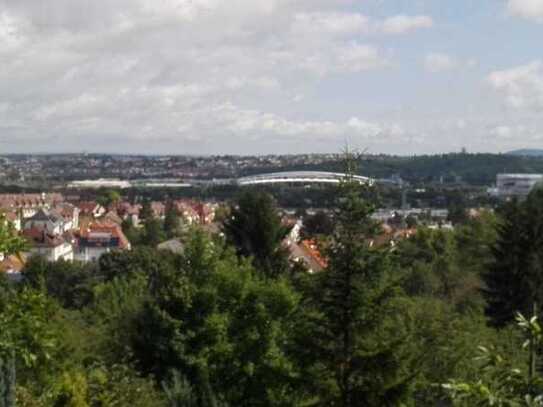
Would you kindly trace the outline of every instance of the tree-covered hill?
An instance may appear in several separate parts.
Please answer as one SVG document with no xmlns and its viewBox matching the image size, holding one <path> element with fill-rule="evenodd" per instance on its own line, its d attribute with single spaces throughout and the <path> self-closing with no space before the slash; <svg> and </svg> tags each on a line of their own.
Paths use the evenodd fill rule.
<svg viewBox="0 0 543 407">
<path fill-rule="evenodd" d="M 543 157 L 520 156 L 500 154 L 473 154 L 453 153 L 455 154 L 431 155 L 426 155 L 407 157 L 382 155 L 374 156 L 364 156 L 361 160 L 359 167 L 359 172 L 364 175 L 377 178 L 387 178 L 397 174 L 405 180 L 413 183 L 420 182 L 440 181 L 442 177 L 445 182 L 462 181 L 474 185 L 490 185 L 495 183 L 497 173 L 543 173 Z M 309 170 L 342 171 L 342 164 L 338 161 L 332 161 L 321 164 L 288 166 L 275 168 L 274 171 Z M 246 175 L 263 172 L 257 168 L 246 169 Z"/>
</svg>

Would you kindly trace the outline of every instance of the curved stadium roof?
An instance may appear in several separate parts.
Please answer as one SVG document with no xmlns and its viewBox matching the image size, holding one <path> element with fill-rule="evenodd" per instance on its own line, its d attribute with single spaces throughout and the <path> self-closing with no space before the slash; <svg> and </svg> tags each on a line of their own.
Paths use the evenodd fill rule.
<svg viewBox="0 0 543 407">
<path fill-rule="evenodd" d="M 288 171 L 254 175 L 240 178 L 237 181 L 238 185 L 252 185 L 263 184 L 286 183 L 321 183 L 338 184 L 347 177 L 347 174 L 330 172 L 314 171 Z M 354 180 L 364 184 L 373 182 L 370 178 L 361 176 L 353 176 Z"/>
</svg>

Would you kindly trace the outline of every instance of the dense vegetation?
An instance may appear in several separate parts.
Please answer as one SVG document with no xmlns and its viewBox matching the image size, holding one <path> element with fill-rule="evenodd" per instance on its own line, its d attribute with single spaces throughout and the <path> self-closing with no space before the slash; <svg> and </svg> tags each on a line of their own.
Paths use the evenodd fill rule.
<svg viewBox="0 0 543 407">
<path fill-rule="evenodd" d="M 359 172 L 363 175 L 376 178 L 386 178 L 400 174 L 404 180 L 416 184 L 428 182 L 451 182 L 462 181 L 472 185 L 487 186 L 495 183 L 497 173 L 543 173 L 543 159 L 539 157 L 498 154 L 479 154 L 453 153 L 439 155 L 423 155 L 410 157 L 381 155 L 377 156 L 367 156 L 360 159 L 359 166 Z M 265 172 L 279 170 L 314 170 L 339 171 L 343 169 L 341 161 L 331 161 L 327 163 L 315 165 L 301 165 L 276 168 Z M 262 172 L 258 167 L 245 170 L 246 175 Z"/>
<path fill-rule="evenodd" d="M 282 227 L 274 202 L 266 193 L 250 191 L 242 196 L 225 219 L 224 237 L 209 235 L 196 228 L 185 234 L 183 254 L 155 250 L 150 218 L 145 220 L 147 230 L 135 251 L 108 253 L 96 263 L 48 262 L 38 257 L 28 261 L 20 283 L 0 283 L 0 406 L 346 406 L 535 406 L 542 405 L 543 381 L 540 366 L 543 339 L 537 318 L 543 297 L 543 212 L 543 193 L 537 190 L 524 203 L 511 202 L 495 214 L 488 212 L 475 219 L 463 218 L 454 231 L 420 229 L 416 235 L 393 246 L 378 244 L 381 226 L 371 219 L 374 195 L 347 181 L 338 192 L 335 212 L 320 227 L 314 218 L 305 233 L 319 241 L 329 263 L 323 273 L 306 274 L 302 264 L 289 262 L 280 242 L 288 231 Z M 0 251 L 15 254 L 23 245 L 0 220 Z M 172 214 L 161 226 L 162 234 L 173 233 L 178 224 Z"/>
</svg>

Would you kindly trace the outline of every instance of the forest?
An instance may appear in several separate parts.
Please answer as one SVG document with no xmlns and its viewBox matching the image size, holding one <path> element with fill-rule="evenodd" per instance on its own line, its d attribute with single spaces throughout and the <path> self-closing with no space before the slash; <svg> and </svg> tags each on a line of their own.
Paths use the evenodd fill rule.
<svg viewBox="0 0 543 407">
<path fill-rule="evenodd" d="M 0 407 L 26 406 L 182 406 L 187 407 L 260 406 L 543 406 L 542 331 L 538 317 L 543 299 L 543 190 L 535 190 L 525 201 L 505 203 L 496 210 L 483 212 L 476 218 L 465 217 L 452 231 L 419 229 L 415 235 L 394 245 L 378 244 L 382 227 L 370 217 L 375 209 L 372 191 L 346 179 L 337 192 L 335 209 L 326 228 L 313 227 L 305 233 L 318 242 L 327 263 L 324 271 L 310 275 L 302 263 L 290 261 L 282 242 L 289 230 L 281 221 L 275 200 L 266 192 L 249 190 L 240 195 L 223 221 L 222 233 L 213 235 L 195 227 L 183 232 L 184 251 L 178 254 L 155 249 L 153 238 L 142 238 L 130 252 L 112 252 L 89 264 L 62 261 L 51 263 L 39 257 L 30 258 L 23 270 L 21 282 L 0 279 Z M 25 244 L 3 217 L 0 221 L 0 252 L 7 254 L 21 253 Z"/>
</svg>

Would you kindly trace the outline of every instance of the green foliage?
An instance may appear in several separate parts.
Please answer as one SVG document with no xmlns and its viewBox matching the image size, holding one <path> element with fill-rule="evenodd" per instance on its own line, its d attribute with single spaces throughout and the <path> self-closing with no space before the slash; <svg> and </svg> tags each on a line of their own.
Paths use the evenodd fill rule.
<svg viewBox="0 0 543 407">
<path fill-rule="evenodd" d="M 482 300 L 479 292 L 481 284 L 479 274 L 483 263 L 488 260 L 488 244 L 475 228 L 476 222 L 461 227 L 453 232 L 420 228 L 414 236 L 399 243 L 394 253 L 395 260 L 403 270 L 405 274 L 402 285 L 407 294 L 411 296 L 426 296 L 438 298 L 452 305 L 459 311 L 467 312 L 482 307 Z M 474 244 L 468 250 L 478 257 L 467 259 L 459 248 Z"/>
<path fill-rule="evenodd" d="M 172 238 L 180 235 L 181 231 L 181 221 L 179 215 L 175 206 L 171 203 L 167 205 L 165 217 L 164 222 L 164 231 L 167 238 Z"/>
<path fill-rule="evenodd" d="M 247 262 L 239 262 L 233 253 L 212 242 L 201 233 L 195 233 L 188 243 L 180 270 L 162 270 L 151 278 L 150 285 L 152 298 L 146 302 L 141 314 L 137 319 L 137 328 L 132 339 L 134 356 L 142 372 L 153 373 L 160 379 L 166 379 L 172 369 L 178 370 L 187 377 L 200 403 L 214 393 L 218 400 L 224 399 L 234 405 L 282 405 L 297 396 L 288 391 L 294 368 L 287 357 L 284 347 L 288 337 L 290 317 L 297 304 L 297 297 L 287 283 L 282 281 L 266 282 L 256 275 Z"/>
<path fill-rule="evenodd" d="M 139 247 L 135 251 L 115 251 L 101 256 L 98 263 L 98 272 L 107 282 L 117 277 L 127 277 L 139 275 L 142 276 L 147 276 L 155 274 L 162 268 L 169 268 L 173 267 L 172 263 L 167 253 L 157 251 L 151 248 L 143 247 Z"/>
<path fill-rule="evenodd" d="M 309 237 L 314 237 L 317 235 L 322 235 L 329 236 L 333 233 L 334 229 L 334 223 L 331 217 L 327 213 L 322 211 L 317 211 L 314 215 L 306 217 L 303 222 L 303 232 L 304 236 Z"/>
<path fill-rule="evenodd" d="M 121 226 L 124 234 L 132 245 L 133 247 L 138 246 L 142 244 L 142 230 L 136 227 L 133 223 L 132 218 L 128 218 L 123 221 Z"/>
<path fill-rule="evenodd" d="M 301 341 L 307 342 L 307 351 L 314 355 L 314 364 L 309 369 L 322 404 L 347 406 L 364 405 L 397 405 L 407 400 L 412 380 L 415 375 L 411 369 L 412 362 L 405 350 L 409 336 L 409 327 L 403 327 L 391 317 L 396 313 L 395 301 L 399 293 L 392 274 L 392 265 L 388 251 L 374 246 L 372 242 L 378 233 L 379 224 L 370 218 L 374 207 L 361 197 L 363 192 L 358 184 L 348 179 L 343 186 L 343 192 L 335 217 L 337 222 L 336 232 L 327 252 L 329 263 L 328 268 L 318 276 L 312 301 L 313 311 L 309 316 L 308 330 Z"/>
<path fill-rule="evenodd" d="M 443 384 L 443 388 L 450 393 L 455 406 L 522 406 L 533 407 L 543 405 L 543 377 L 536 371 L 536 360 L 540 352 L 543 338 L 540 324 L 535 316 L 529 319 L 524 318 L 521 314 L 517 314 L 517 325 L 522 331 L 525 337 L 525 341 L 520 352 L 528 352 L 528 362 L 526 367 L 520 367 L 510 360 L 509 356 L 503 356 L 494 348 L 479 346 L 480 355 L 475 360 L 479 368 L 479 379 L 473 382 L 464 382 L 456 380 Z"/>
<path fill-rule="evenodd" d="M 0 407 L 15 407 L 15 359 L 14 355 L 4 354 L 6 355 L 0 356 Z"/>
<path fill-rule="evenodd" d="M 18 235 L 12 223 L 8 221 L 4 213 L 0 212 L 0 254 L 6 255 L 18 254 L 23 251 L 27 248 L 27 244 L 25 240 Z"/>
<path fill-rule="evenodd" d="M 288 229 L 283 225 L 272 197 L 266 193 L 250 190 L 241 195 L 229 218 L 224 222 L 223 226 L 228 242 L 236 247 L 239 255 L 253 258 L 253 263 L 256 269 L 269 277 L 276 277 L 286 272 L 288 268 L 287 254 L 281 244 L 288 233 Z"/>
<path fill-rule="evenodd" d="M 543 300 L 543 190 L 537 188 L 524 203 L 512 202 L 507 204 L 501 209 L 497 240 L 492 249 L 493 259 L 483 275 L 485 286 L 484 292 L 487 302 L 486 311 L 494 326 L 503 326 L 513 320 L 516 312 L 527 314 L 531 312 L 533 303 L 542 304 Z"/>
<path fill-rule="evenodd" d="M 145 222 L 153 219 L 154 217 L 153 211 L 151 205 L 151 201 L 149 200 L 145 200 L 142 205 L 142 208 L 139 214 L 139 216 L 140 220 L 145 221 Z"/>
<path fill-rule="evenodd" d="M 17 360 L 27 367 L 35 367 L 39 365 L 46 365 L 55 347 L 55 339 L 48 322 L 55 312 L 55 307 L 45 295 L 28 289 L 24 289 L 20 292 L 13 292 L 1 306 L 0 311 L 0 353 L 2 357 L 14 355 Z"/>
<path fill-rule="evenodd" d="M 104 207 L 107 208 L 111 205 L 117 204 L 117 203 L 121 201 L 121 195 L 119 191 L 115 190 L 105 190 L 101 192 L 97 198 L 97 202 Z"/>
<path fill-rule="evenodd" d="M 159 244 L 166 240 L 166 234 L 163 229 L 162 221 L 158 219 L 149 219 L 145 221 L 143 233 L 141 239 L 141 243 L 144 245 L 155 248 Z"/>
<path fill-rule="evenodd" d="M 22 271 L 23 279 L 23 284 L 37 290 L 42 289 L 51 297 L 58 301 L 64 308 L 81 308 L 89 304 L 92 300 L 92 286 L 94 282 L 95 274 L 91 266 L 84 265 L 83 263 L 60 260 L 56 262 L 49 262 L 45 258 L 38 256 L 33 256 L 27 263 Z"/>
</svg>

